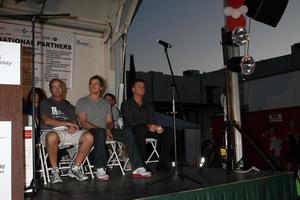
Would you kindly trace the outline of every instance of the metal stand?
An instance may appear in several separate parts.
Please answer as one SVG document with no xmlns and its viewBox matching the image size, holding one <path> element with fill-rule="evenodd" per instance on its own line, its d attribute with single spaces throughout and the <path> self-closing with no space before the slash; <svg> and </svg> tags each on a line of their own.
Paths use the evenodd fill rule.
<svg viewBox="0 0 300 200">
<path fill-rule="evenodd" d="M 231 122 L 230 121 L 230 126 L 231 126 L 237 130 L 251 145 L 257 152 L 270 166 L 273 170 L 278 170 L 278 166 L 275 165 L 268 157 L 255 143 L 241 128 L 235 121 Z M 235 164 L 234 168 L 236 169 L 239 165 L 241 162 L 243 158 L 242 158 Z"/>
<path fill-rule="evenodd" d="M 226 170 L 227 174 L 229 174 L 234 170 L 238 168 L 238 167 L 241 163 L 243 158 L 242 158 L 234 164 L 233 153 L 234 149 L 233 148 L 233 134 L 235 129 L 241 134 L 243 138 L 247 140 L 255 150 L 270 166 L 273 170 L 277 170 L 278 168 L 268 157 L 254 142 L 242 129 L 233 119 L 232 121 L 229 114 L 228 101 L 228 95 L 226 91 L 225 95 L 226 101 L 226 111 L 227 109 L 225 125 L 226 123 L 227 139 L 226 137 L 227 142 L 227 151 Z M 225 83 L 226 89 L 228 86 L 228 80 L 227 75 L 226 73 L 225 79 Z M 225 71 L 227 70 L 229 69 L 225 69 Z"/>
<path fill-rule="evenodd" d="M 175 77 L 173 72 L 168 54 L 167 48 L 169 47 L 165 46 L 164 49 L 164 51 L 166 55 L 168 63 L 172 77 L 172 82 L 171 86 L 172 94 L 172 107 L 173 123 L 173 127 L 174 147 L 174 151 L 175 156 L 174 157 L 175 165 L 174 169 L 171 174 L 167 176 L 149 183 L 145 184 L 145 187 L 152 185 L 157 183 L 174 177 L 178 177 L 182 180 L 187 179 L 200 185 L 203 185 L 203 183 L 199 181 L 185 175 L 183 173 L 182 167 L 178 167 L 177 147 L 176 128 L 176 118 L 175 99 L 175 94 L 177 91 L 177 95 L 180 100 L 179 95 L 176 85 Z"/>
<path fill-rule="evenodd" d="M 37 193 L 38 189 L 40 189 L 39 179 L 37 179 L 36 174 L 36 164 L 35 160 L 36 156 L 35 154 L 36 144 L 35 131 L 36 133 L 36 118 L 34 102 L 35 90 L 35 24 L 38 19 L 41 20 L 45 20 L 55 18 L 70 17 L 70 14 L 64 13 L 62 14 L 31 14 L 9 15 L 0 15 L 0 18 L 3 18 L 11 20 L 30 20 L 32 23 L 32 54 L 32 94 L 31 98 L 33 99 L 32 108 L 32 140 L 33 166 L 33 177 L 32 179 L 29 187 L 26 187 L 24 191 L 31 191 L 32 197 Z"/>
<path fill-rule="evenodd" d="M 226 113 L 223 114 L 226 116 L 226 122 L 227 139 L 226 137 L 227 143 L 227 155 L 226 168 L 227 174 L 230 174 L 241 163 L 242 159 L 241 159 L 236 163 L 232 162 L 234 161 L 233 156 L 234 149 L 233 148 L 233 135 L 235 128 L 243 137 L 243 138 L 247 140 L 252 146 L 260 155 L 271 167 L 274 170 L 278 169 L 277 168 L 255 143 L 253 141 L 241 128 L 236 122 L 232 120 L 230 105 L 232 100 L 230 97 L 230 91 L 232 90 L 232 86 L 231 86 L 229 81 L 230 79 L 230 73 L 231 73 L 228 68 L 225 68 L 225 84 L 226 90 L 225 94 L 226 108 Z M 223 52 L 223 57 L 224 65 L 226 65 L 226 63 L 229 57 L 228 46 L 224 44 L 223 44 L 222 48 Z M 222 37 L 222 41 L 224 41 L 224 39 L 226 32 L 225 28 L 222 28 L 221 31 Z"/>
</svg>

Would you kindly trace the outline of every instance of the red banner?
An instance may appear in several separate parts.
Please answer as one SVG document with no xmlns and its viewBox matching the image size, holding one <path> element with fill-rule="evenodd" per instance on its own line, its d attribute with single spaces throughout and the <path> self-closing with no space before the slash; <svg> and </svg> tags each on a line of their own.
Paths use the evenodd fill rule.
<svg viewBox="0 0 300 200">
<path fill-rule="evenodd" d="M 242 116 L 242 129 L 254 142 L 270 159 L 275 164 L 281 169 L 297 169 L 297 163 L 299 166 L 300 154 L 300 107 L 291 107 L 289 108 L 268 110 L 262 111 L 243 113 Z M 244 164 L 248 167 L 255 166 L 262 169 L 270 169 L 270 166 L 261 157 L 248 141 L 243 138 Z M 219 151 L 220 147 L 225 145 L 224 133 L 225 131 L 225 124 L 223 116 L 218 116 L 213 118 L 212 125 L 214 139 L 217 153 Z"/>
</svg>

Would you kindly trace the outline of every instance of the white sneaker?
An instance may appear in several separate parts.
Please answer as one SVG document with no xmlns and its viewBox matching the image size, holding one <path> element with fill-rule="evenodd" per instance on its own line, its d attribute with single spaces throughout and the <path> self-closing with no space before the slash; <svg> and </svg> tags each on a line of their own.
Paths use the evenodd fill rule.
<svg viewBox="0 0 300 200">
<path fill-rule="evenodd" d="M 79 181 L 83 181 L 88 179 L 88 178 L 81 170 L 78 166 L 72 166 L 70 169 L 69 167 L 68 174 L 71 178 L 75 178 Z"/>
<path fill-rule="evenodd" d="M 103 168 L 98 168 L 96 172 L 96 178 L 97 178 L 102 181 L 106 181 L 109 180 L 109 175 L 106 174 L 106 170 Z"/>
<path fill-rule="evenodd" d="M 59 172 L 58 168 L 53 168 L 51 171 L 51 176 L 50 180 L 51 178 L 51 183 L 55 183 L 53 184 L 58 183 L 59 183 L 63 182 L 59 174 Z"/>
<path fill-rule="evenodd" d="M 136 169 L 132 172 L 132 178 L 148 178 L 152 176 L 152 173 L 148 171 L 143 167 L 140 167 Z"/>
</svg>

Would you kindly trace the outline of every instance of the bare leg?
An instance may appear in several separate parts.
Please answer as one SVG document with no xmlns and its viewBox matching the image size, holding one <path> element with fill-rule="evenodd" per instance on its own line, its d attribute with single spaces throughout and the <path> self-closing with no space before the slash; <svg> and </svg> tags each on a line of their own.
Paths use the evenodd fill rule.
<svg viewBox="0 0 300 200">
<path fill-rule="evenodd" d="M 76 166 L 79 166 L 82 162 L 89 152 L 92 146 L 93 142 L 93 136 L 90 132 L 86 132 L 82 134 L 80 138 L 79 145 L 78 153 L 74 162 L 75 167 Z"/>
<path fill-rule="evenodd" d="M 55 132 L 48 132 L 46 136 L 46 145 L 49 158 L 52 168 L 57 167 L 57 161 L 58 145 L 60 142 L 60 140 L 58 134 Z"/>
</svg>

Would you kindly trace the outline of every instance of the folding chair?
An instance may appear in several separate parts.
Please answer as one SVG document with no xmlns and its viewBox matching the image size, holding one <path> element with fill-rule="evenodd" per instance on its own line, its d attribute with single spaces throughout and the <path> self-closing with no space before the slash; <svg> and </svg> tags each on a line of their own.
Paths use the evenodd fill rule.
<svg viewBox="0 0 300 200">
<path fill-rule="evenodd" d="M 146 164 L 151 163 L 158 162 L 159 160 L 159 155 L 157 149 L 157 139 L 153 138 L 146 138 L 146 141 L 145 139 L 146 144 L 151 144 L 152 150 L 152 151 L 148 158 L 145 162 Z"/>
<path fill-rule="evenodd" d="M 109 148 L 109 152 L 110 152 L 109 158 L 107 164 L 107 166 L 111 168 L 115 166 L 118 166 L 120 168 L 122 175 L 125 175 L 122 164 L 121 165 L 121 161 L 117 152 L 117 147 L 120 148 L 122 148 L 122 143 L 112 140 L 110 141 L 106 141 L 106 145 L 110 146 L 112 148 Z"/>
<path fill-rule="evenodd" d="M 48 154 L 46 151 L 46 147 L 44 144 L 40 143 L 41 144 L 37 144 L 39 156 L 41 164 L 41 172 L 44 179 L 44 184 L 50 183 L 50 178 L 49 171 L 53 168 L 49 167 L 47 159 L 48 158 Z M 61 172 L 61 176 L 67 176 L 68 171 L 67 171 L 71 166 L 73 163 L 75 158 L 76 158 L 78 152 L 78 148 L 76 145 L 76 152 L 73 156 L 69 158 L 61 159 L 58 162 L 58 168 L 60 171 Z M 80 167 L 82 171 L 86 174 L 90 174 L 92 179 L 94 179 L 94 175 L 92 171 L 92 167 L 88 158 L 89 153 L 83 161 Z M 67 145 L 65 146 L 59 147 L 59 149 L 64 149 L 72 147 L 70 146 L 72 145 Z M 82 167 L 86 165 L 87 166 L 86 168 Z M 93 148 L 89 151 L 91 152 Z"/>
</svg>

